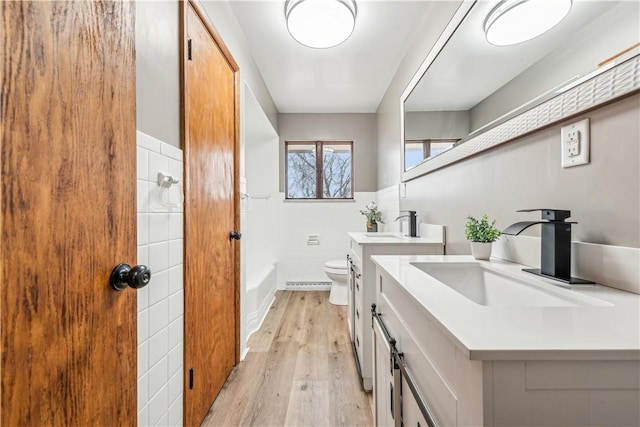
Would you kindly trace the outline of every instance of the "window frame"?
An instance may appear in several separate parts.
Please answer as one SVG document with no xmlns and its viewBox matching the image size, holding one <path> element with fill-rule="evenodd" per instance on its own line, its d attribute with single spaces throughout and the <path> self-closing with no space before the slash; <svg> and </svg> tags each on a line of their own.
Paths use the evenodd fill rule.
<svg viewBox="0 0 640 427">
<path fill-rule="evenodd" d="M 290 201 L 335 201 L 354 200 L 355 187 L 354 184 L 354 145 L 353 141 L 341 140 L 332 141 L 326 140 L 287 140 L 284 147 L 285 189 L 285 200 Z M 351 161 L 350 160 L 351 193 L 350 197 L 332 198 L 324 197 L 323 186 L 324 162 L 323 145 L 346 145 L 350 147 Z M 302 198 L 304 197 L 289 197 L 289 173 L 288 154 L 290 145 L 307 145 L 311 146 L 315 145 L 316 161 L 316 197 Z"/>
</svg>

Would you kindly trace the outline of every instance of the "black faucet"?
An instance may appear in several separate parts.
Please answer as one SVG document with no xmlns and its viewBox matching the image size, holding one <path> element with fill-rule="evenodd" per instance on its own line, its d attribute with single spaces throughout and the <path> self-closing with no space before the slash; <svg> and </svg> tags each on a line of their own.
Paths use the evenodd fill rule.
<svg viewBox="0 0 640 427">
<path fill-rule="evenodd" d="M 407 217 L 409 218 L 409 237 L 417 237 L 417 218 L 416 211 L 412 211 L 411 210 L 407 211 L 400 211 L 401 213 L 403 212 L 407 212 L 407 214 L 405 215 L 398 216 L 395 220 L 397 221 L 402 218 Z"/>
<path fill-rule="evenodd" d="M 542 211 L 542 221 L 528 221 L 518 222 L 506 228 L 502 233 L 506 235 L 517 235 L 529 227 L 536 224 L 542 224 L 541 243 L 541 269 L 523 269 L 523 271 L 542 276 L 551 278 L 569 284 L 591 284 L 592 282 L 577 278 L 571 276 L 571 225 L 577 222 L 568 222 L 564 221 L 571 216 L 571 212 L 567 210 L 545 209 L 528 209 L 526 210 L 519 210 L 516 212 L 525 212 Z"/>
</svg>

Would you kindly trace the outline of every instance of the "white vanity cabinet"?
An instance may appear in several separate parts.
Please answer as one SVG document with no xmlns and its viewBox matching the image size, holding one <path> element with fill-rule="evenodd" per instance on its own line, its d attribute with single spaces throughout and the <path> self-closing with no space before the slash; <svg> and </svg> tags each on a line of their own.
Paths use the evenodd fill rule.
<svg viewBox="0 0 640 427">
<path fill-rule="evenodd" d="M 483 424 L 482 398 L 483 394 L 482 373 L 482 362 L 473 361 L 442 334 L 431 319 L 415 307 L 410 298 L 394 281 L 379 270 L 377 276 L 377 298 L 376 309 L 379 314 L 380 322 L 374 322 L 374 333 L 379 324 L 383 324 L 396 344 L 397 351 L 402 354 L 402 362 L 410 373 L 417 395 L 411 389 L 408 378 L 398 371 L 400 386 L 395 389 L 395 398 L 401 402 L 402 408 L 396 426 L 429 426 L 417 402 L 422 400 L 436 423 L 441 426 L 471 425 L 478 426 Z M 374 400 L 375 412 L 378 413 L 378 402 L 384 402 L 389 391 L 384 389 L 374 389 Z M 374 370 L 378 373 L 379 369 L 377 365 Z"/>
<path fill-rule="evenodd" d="M 349 233 L 350 243 L 349 261 L 350 271 L 348 283 L 349 295 L 348 321 L 351 338 L 359 371 L 365 390 L 371 390 L 373 377 L 372 369 L 373 365 L 371 326 L 371 304 L 376 301 L 375 280 L 375 266 L 371 260 L 371 255 L 399 255 L 444 254 L 444 226 L 421 224 L 421 229 L 425 237 L 411 238 L 398 233 L 367 233 L 355 232 Z"/>
<path fill-rule="evenodd" d="M 636 426 L 640 425 L 640 354 L 637 341 L 631 341 L 622 348 L 584 350 L 585 345 L 577 349 L 571 348 L 574 343 L 567 342 L 567 348 L 556 348 L 544 343 L 546 336 L 551 337 L 567 328 L 570 334 L 578 329 L 569 321 L 578 319 L 575 307 L 550 307 L 550 316 L 558 316 L 543 321 L 548 327 L 547 334 L 526 337 L 527 327 L 523 320 L 529 313 L 539 315 L 538 309 L 521 309 L 513 312 L 501 307 L 495 316 L 516 313 L 511 322 L 519 324 L 517 337 L 506 320 L 502 331 L 500 323 L 494 323 L 491 331 L 483 324 L 492 317 L 488 307 L 475 308 L 456 303 L 457 295 L 445 289 L 441 291 L 430 282 L 419 282 L 420 274 L 402 267 L 401 263 L 380 261 L 394 257 L 376 257 L 375 261 L 387 268 L 378 267 L 376 273 L 376 313 L 371 332 L 375 354 L 374 407 L 377 425 L 428 426 L 421 403 L 438 426 Z M 615 304 L 595 308 L 594 313 L 602 313 L 603 319 L 638 319 L 638 297 L 627 293 L 616 293 L 618 300 L 609 300 Z M 407 381 L 403 372 L 390 382 L 389 372 L 389 343 L 391 339 L 413 381 Z M 498 337 L 507 347 L 510 340 L 524 340 L 532 347 L 508 348 L 492 345 L 482 348 L 483 341 Z M 447 314 L 453 311 L 477 321 L 449 327 Z M 390 402 L 395 400 L 402 408 L 394 407 L 394 417 L 389 420 Z M 415 386 L 416 393 L 410 391 L 409 382 Z M 389 383 L 394 384 L 392 396 Z M 596 339 L 603 342 L 605 336 Z M 544 350 L 532 348 L 537 345 Z"/>
</svg>

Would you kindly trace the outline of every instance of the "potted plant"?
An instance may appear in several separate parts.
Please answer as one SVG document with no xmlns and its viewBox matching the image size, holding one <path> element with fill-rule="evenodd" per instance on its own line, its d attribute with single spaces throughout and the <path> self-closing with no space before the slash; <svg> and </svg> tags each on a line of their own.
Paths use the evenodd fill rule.
<svg viewBox="0 0 640 427">
<path fill-rule="evenodd" d="M 367 232 L 377 232 L 377 224 L 380 223 L 384 224 L 384 221 L 382 219 L 382 213 L 378 209 L 376 204 L 373 200 L 371 203 L 367 205 L 365 210 L 360 210 L 360 213 L 365 216 L 366 216 L 367 220 Z"/>
<path fill-rule="evenodd" d="M 480 220 L 468 215 L 465 227 L 465 236 L 471 243 L 471 250 L 474 258 L 479 259 L 488 260 L 491 254 L 492 242 L 496 241 L 502 233 L 494 226 L 496 221 L 489 222 L 488 216 L 485 213 Z"/>
</svg>

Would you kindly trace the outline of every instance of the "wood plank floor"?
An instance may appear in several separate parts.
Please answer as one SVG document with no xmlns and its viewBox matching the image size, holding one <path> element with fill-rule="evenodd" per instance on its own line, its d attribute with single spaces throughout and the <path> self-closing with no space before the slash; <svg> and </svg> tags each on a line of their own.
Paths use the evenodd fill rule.
<svg viewBox="0 0 640 427">
<path fill-rule="evenodd" d="M 253 334 L 248 342 L 249 352 L 245 360 L 233 370 L 203 423 L 203 427 L 224 426 L 371 426 L 373 422 L 369 393 L 363 391 L 357 372 L 349 338 L 346 307 L 333 305 L 328 302 L 329 293 L 316 291 L 302 292 L 278 291 L 274 302 L 260 330 Z"/>
</svg>

